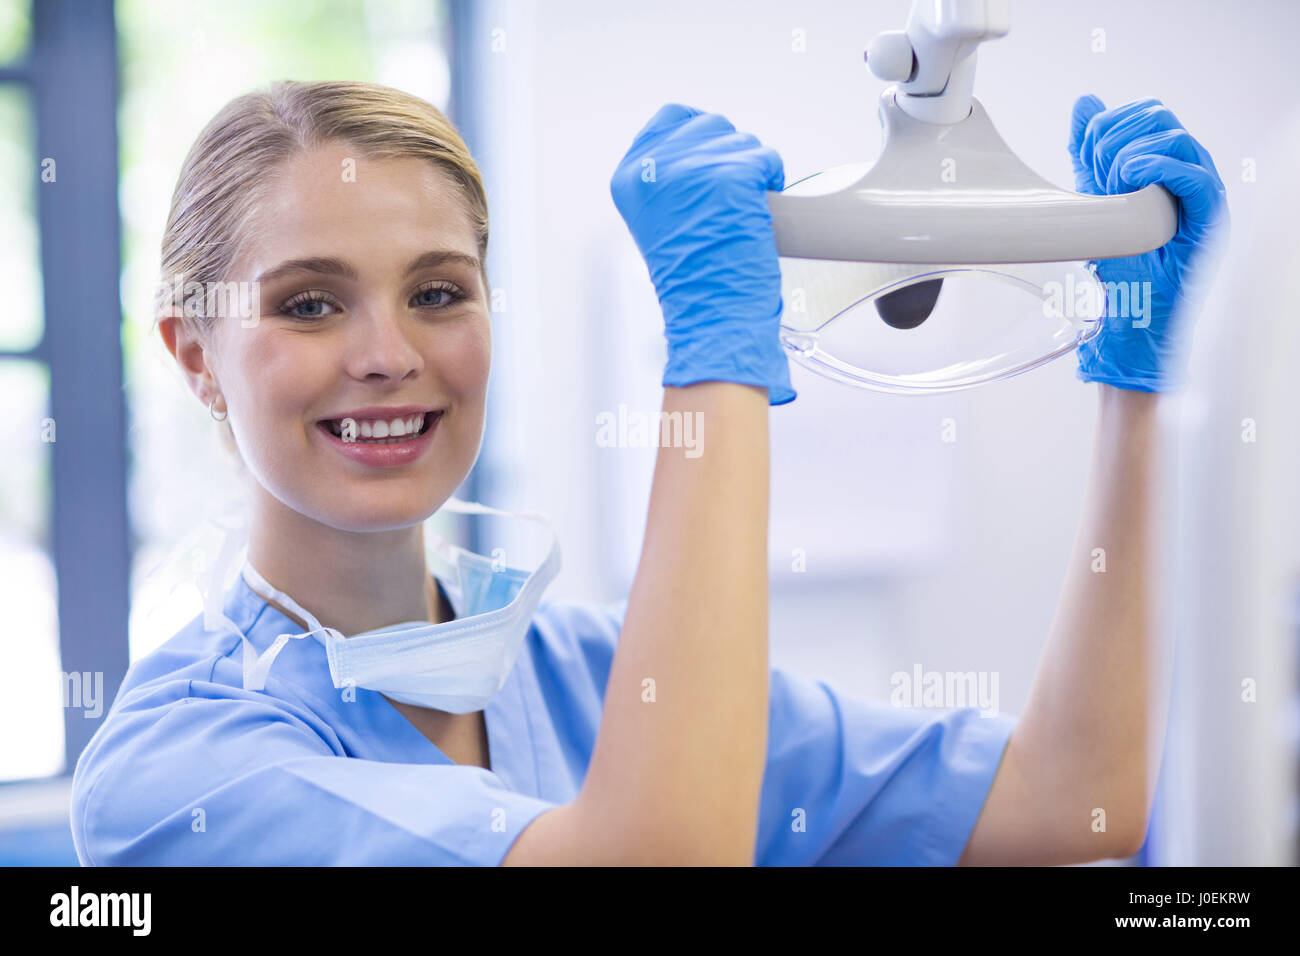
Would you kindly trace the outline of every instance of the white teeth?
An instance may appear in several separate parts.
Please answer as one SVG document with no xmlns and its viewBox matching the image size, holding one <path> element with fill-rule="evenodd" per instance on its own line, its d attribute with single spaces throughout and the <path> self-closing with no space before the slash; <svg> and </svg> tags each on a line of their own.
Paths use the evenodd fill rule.
<svg viewBox="0 0 1300 956">
<path fill-rule="evenodd" d="M 426 418 L 424 413 L 402 418 L 395 418 L 390 421 L 378 420 L 357 420 L 353 419 L 333 420 L 327 423 L 332 433 L 347 440 L 359 441 L 368 439 L 378 443 L 388 443 L 405 440 L 416 435 L 422 431 Z M 344 421 L 350 422 L 352 439 L 345 437 L 341 426 Z"/>
</svg>

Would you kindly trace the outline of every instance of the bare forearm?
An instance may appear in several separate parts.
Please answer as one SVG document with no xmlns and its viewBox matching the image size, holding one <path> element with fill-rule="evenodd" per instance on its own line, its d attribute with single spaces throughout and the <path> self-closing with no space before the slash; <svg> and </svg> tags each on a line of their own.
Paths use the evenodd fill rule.
<svg viewBox="0 0 1300 956">
<path fill-rule="evenodd" d="M 1082 842 L 1094 839 L 1092 827 L 1098 809 L 1105 811 L 1108 832 L 1144 830 L 1150 795 L 1145 791 L 1150 730 L 1148 718 L 1153 684 L 1165 684 L 1152 673 L 1153 585 L 1156 577 L 1151 546 L 1155 462 L 1157 394 L 1101 386 L 1094 452 L 1083 514 L 1056 617 L 1027 704 L 1013 736 L 1017 749 L 1029 759 L 1056 761 L 1063 826 L 1077 820 Z"/>
<path fill-rule="evenodd" d="M 983 814 L 966 853 L 978 862 L 1053 863 L 1079 862 L 1122 854 L 1145 828 L 1162 729 L 1168 681 L 1154 654 L 1152 515 L 1155 494 L 1157 394 L 1099 386 L 1100 409 L 1082 516 L 1059 603 L 1027 703 L 1018 720 Z M 1001 860 L 988 858 L 989 847 L 996 847 Z"/>
<path fill-rule="evenodd" d="M 767 535 L 769 499 L 768 390 L 718 381 L 665 390 L 664 411 L 703 416 L 702 454 L 689 458 L 684 448 L 662 447 L 658 454 L 644 544 L 606 690 L 602 721 L 581 793 L 550 822 L 546 813 L 520 837 L 518 846 L 534 860 L 545 859 L 532 848 L 563 845 L 566 832 L 576 852 L 565 859 L 587 863 L 752 863 L 767 742 L 768 696 L 768 629 Z"/>
</svg>

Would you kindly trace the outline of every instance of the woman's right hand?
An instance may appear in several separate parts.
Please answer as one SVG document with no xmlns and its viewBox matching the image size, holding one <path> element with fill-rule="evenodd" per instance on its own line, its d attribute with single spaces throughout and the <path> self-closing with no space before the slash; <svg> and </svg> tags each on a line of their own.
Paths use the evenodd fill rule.
<svg viewBox="0 0 1300 956">
<path fill-rule="evenodd" d="M 737 132 L 725 117 L 672 103 L 662 107 L 640 132 L 614 172 L 610 185 L 612 197 L 645 259 L 663 311 L 668 349 L 664 386 L 682 386 L 712 380 L 766 387 L 771 405 L 787 404 L 797 396 L 790 383 L 788 361 L 778 335 L 782 308 L 780 268 L 766 192 L 784 187 L 782 158 L 750 134 Z"/>
</svg>

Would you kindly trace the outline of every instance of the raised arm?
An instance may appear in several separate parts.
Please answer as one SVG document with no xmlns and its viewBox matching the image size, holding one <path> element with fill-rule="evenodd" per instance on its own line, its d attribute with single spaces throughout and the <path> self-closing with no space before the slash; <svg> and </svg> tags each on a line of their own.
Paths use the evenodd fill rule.
<svg viewBox="0 0 1300 956">
<path fill-rule="evenodd" d="M 1102 386 L 1091 470 L 1078 533 L 1072 550 L 1060 603 L 1025 708 L 1021 713 L 984 807 L 961 861 L 965 864 L 1061 864 L 1132 855 L 1143 841 L 1168 700 L 1168 676 L 1153 646 L 1151 591 L 1156 575 L 1150 520 L 1154 483 L 1157 394 Z"/>
<path fill-rule="evenodd" d="M 682 447 L 660 447 L 643 548 L 606 689 L 602 720 L 584 784 L 574 801 L 539 815 L 519 837 L 504 860 L 510 864 L 753 864 L 769 719 L 767 540 L 769 497 L 768 406 L 795 398 L 779 341 L 780 275 L 765 190 L 782 188 L 780 157 L 720 117 L 670 103 L 640 133 L 614 175 L 610 190 L 647 263 L 663 309 L 669 352 L 663 404 L 667 422 L 695 417 L 702 453 L 691 458 Z"/>
<path fill-rule="evenodd" d="M 1060 602 L 1031 690 L 961 862 L 972 864 L 1046 864 L 1079 862 L 1131 855 L 1143 843 L 1154 792 L 1168 709 L 1169 649 L 1157 646 L 1153 615 L 1153 586 L 1173 556 L 1157 553 L 1152 541 L 1152 512 L 1158 496 L 1171 493 L 1170 484 L 1157 482 L 1156 418 L 1160 393 L 1179 387 L 1184 378 L 1186 337 L 1193 307 L 1188 303 L 1189 280 L 1212 233 L 1227 224 L 1225 190 L 1209 155 L 1158 100 L 1141 100 L 1108 111 L 1095 96 L 1076 101 L 1069 145 L 1079 191 L 1097 194 L 1125 192 L 1158 182 L 1179 200 L 1179 230 L 1166 246 L 1137 257 L 1099 261 L 1098 276 L 1107 283 L 1135 283 L 1124 301 L 1145 303 L 1144 314 L 1107 315 L 1102 331 L 1079 351 L 1079 378 L 1099 383 L 1100 409 L 1084 510 Z"/>
</svg>

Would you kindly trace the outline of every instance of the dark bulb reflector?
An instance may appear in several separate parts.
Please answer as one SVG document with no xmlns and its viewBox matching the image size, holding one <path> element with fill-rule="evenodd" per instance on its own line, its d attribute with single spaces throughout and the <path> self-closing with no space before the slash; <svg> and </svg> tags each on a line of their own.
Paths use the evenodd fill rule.
<svg viewBox="0 0 1300 956">
<path fill-rule="evenodd" d="M 943 279 L 932 279 L 913 284 L 894 292 L 882 296 L 875 300 L 875 305 L 882 320 L 892 328 L 903 330 L 916 328 L 931 315 L 942 287 Z"/>
</svg>

